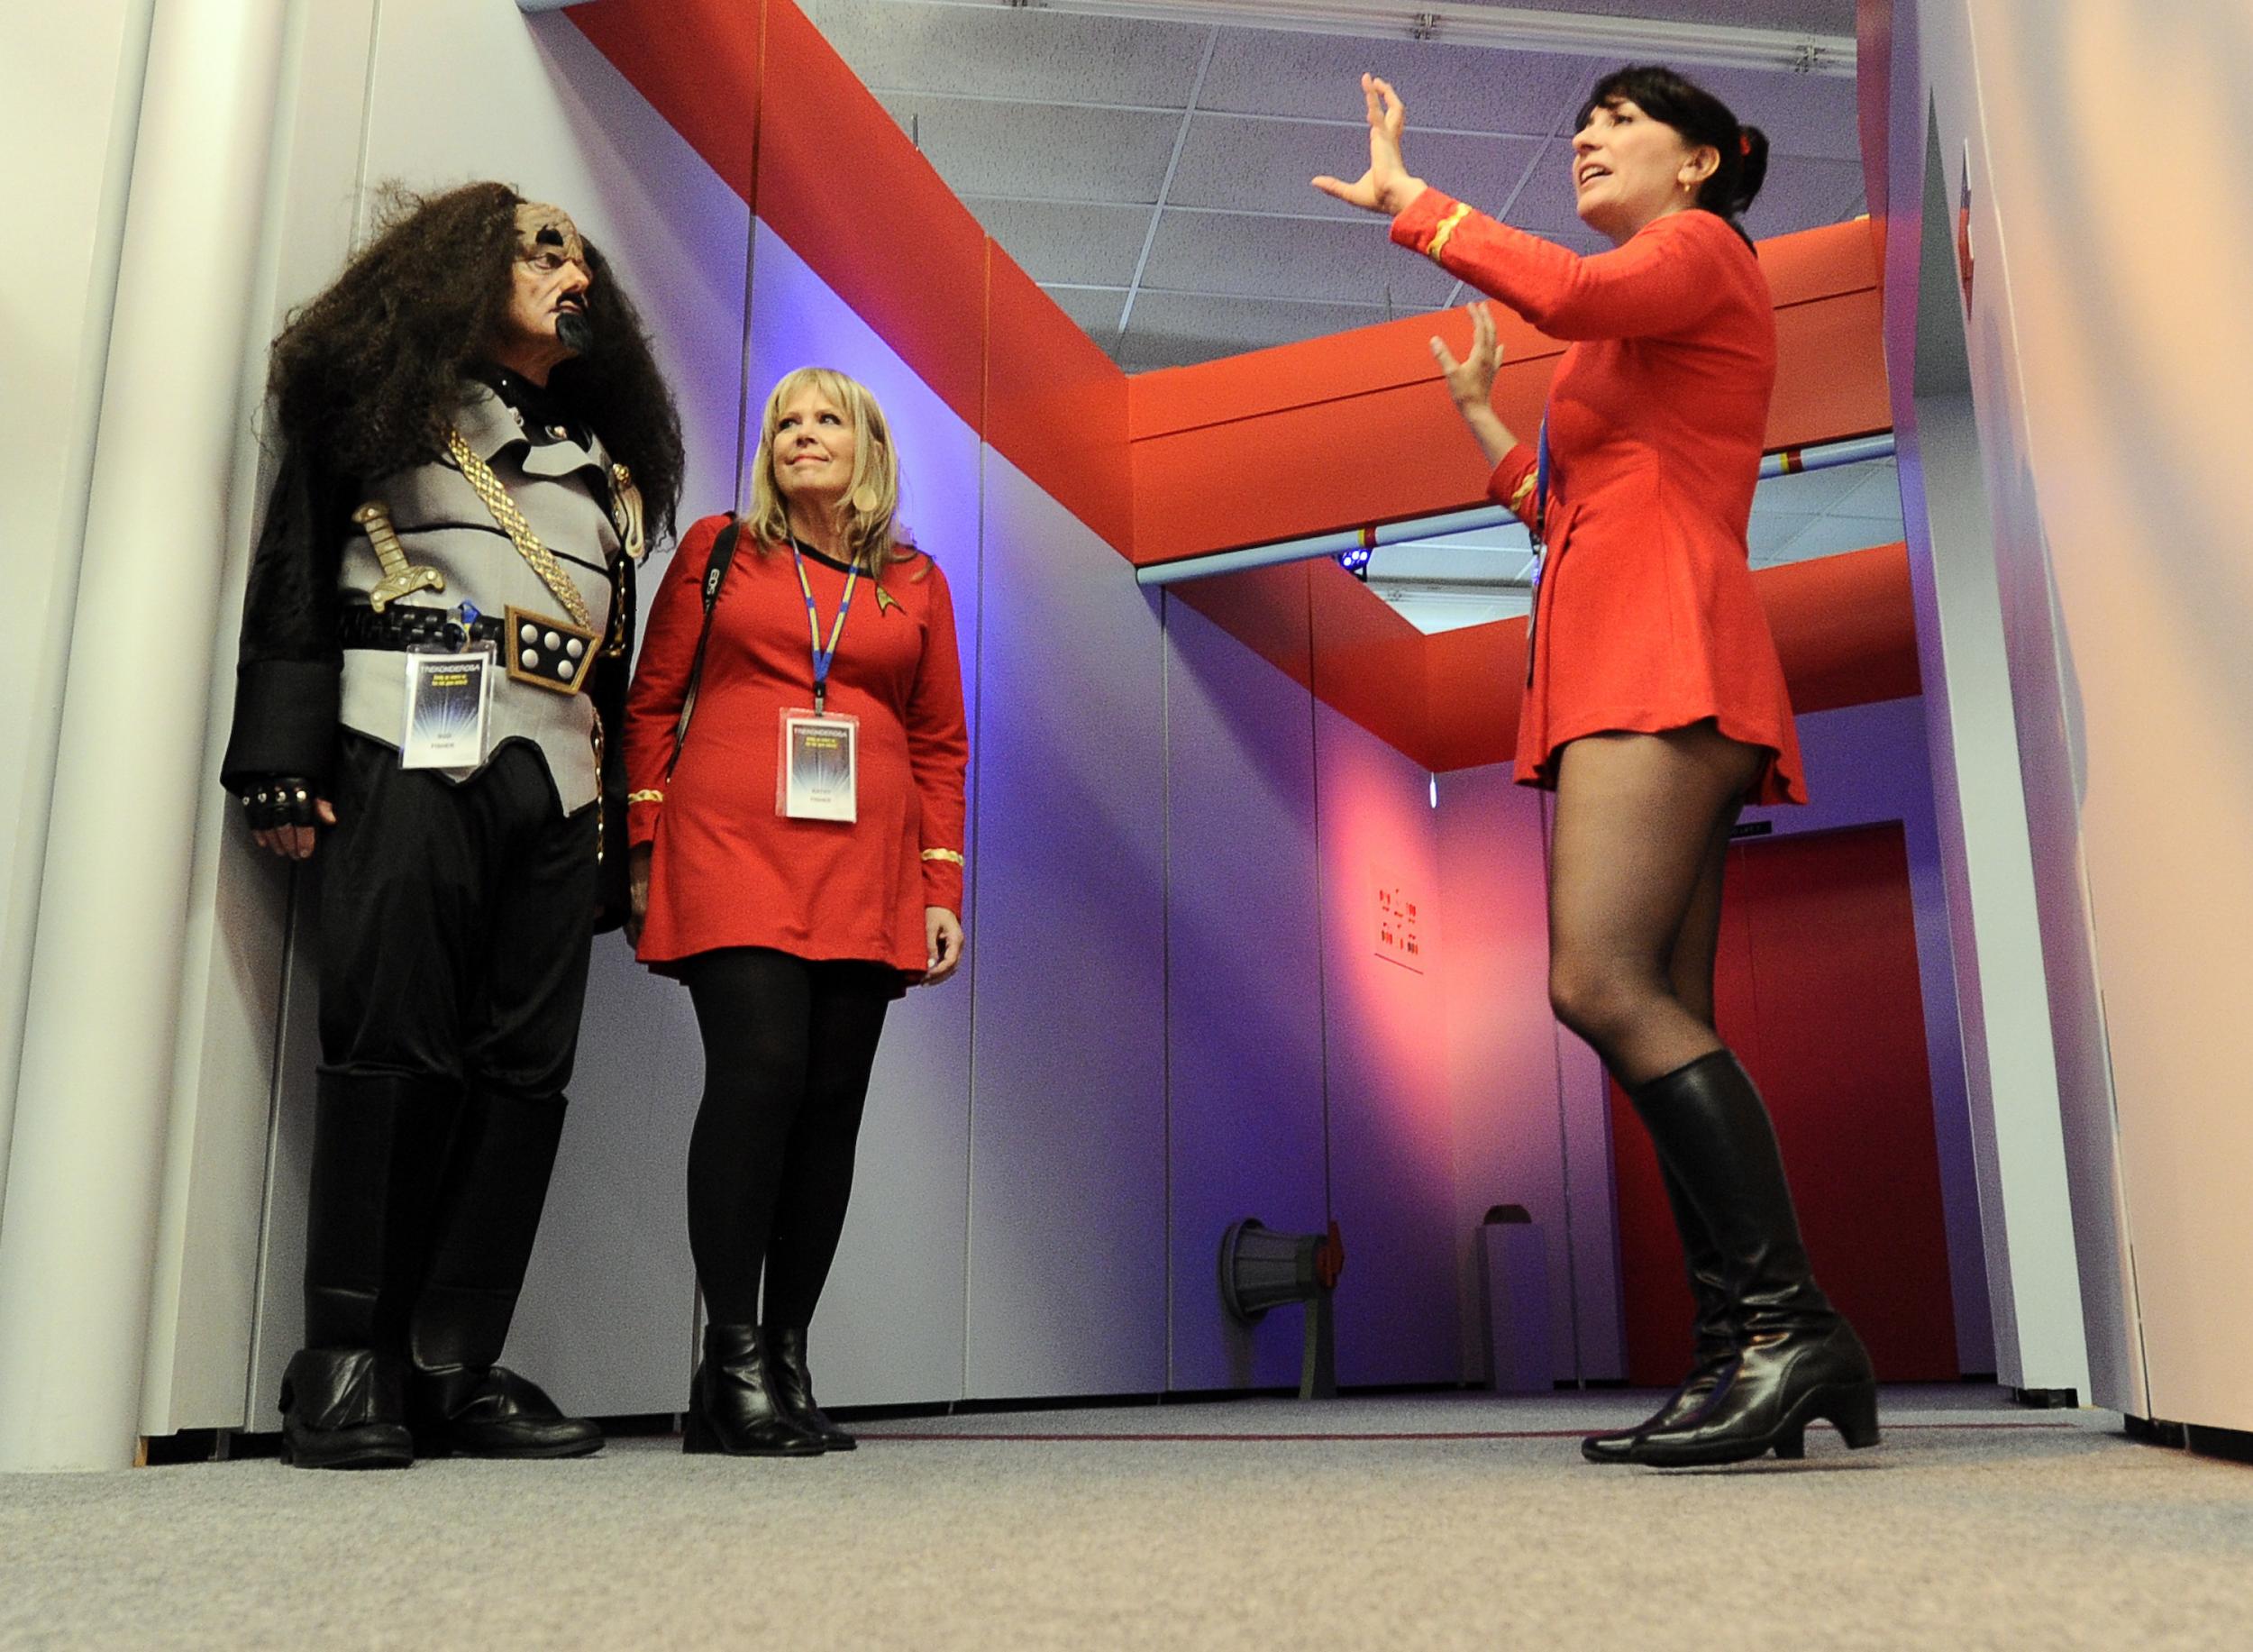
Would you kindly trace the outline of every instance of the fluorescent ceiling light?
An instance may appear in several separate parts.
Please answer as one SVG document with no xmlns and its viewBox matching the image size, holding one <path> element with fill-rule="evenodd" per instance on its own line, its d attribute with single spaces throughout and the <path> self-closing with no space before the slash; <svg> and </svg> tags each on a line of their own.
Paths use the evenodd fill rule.
<svg viewBox="0 0 2253 1652">
<path fill-rule="evenodd" d="M 1659 60 L 1852 77 L 1856 68 L 1856 41 L 1847 36 L 1424 0 L 935 0 L 937 4 L 969 5 L 1373 38 L 1427 40 L 1462 45 L 1570 53 L 1630 60 Z"/>
</svg>

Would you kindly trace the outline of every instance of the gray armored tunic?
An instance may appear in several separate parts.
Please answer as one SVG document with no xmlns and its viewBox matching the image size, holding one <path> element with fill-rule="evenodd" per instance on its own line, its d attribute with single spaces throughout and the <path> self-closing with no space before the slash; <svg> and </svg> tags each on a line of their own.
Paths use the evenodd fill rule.
<svg viewBox="0 0 2253 1652">
<path fill-rule="evenodd" d="M 452 464 L 436 463 L 403 471 L 366 489 L 368 498 L 383 506 L 409 563 L 435 570 L 445 580 L 442 592 L 419 592 L 390 606 L 391 614 L 413 606 L 458 613 L 464 603 L 497 620 L 513 609 L 539 619 L 540 642 L 558 636 L 562 660 L 575 663 L 579 656 L 567 632 L 577 628 L 561 598 L 525 559 L 466 476 Z M 596 437 L 527 441 L 520 416 L 482 385 L 472 386 L 455 424 L 471 450 L 487 462 L 585 604 L 596 649 L 609 628 L 613 561 L 623 551 L 607 504 L 610 460 Z M 566 815 L 596 802 L 599 789 L 593 742 L 595 709 L 584 692 L 562 693 L 501 674 L 493 684 L 488 752 L 512 739 L 539 746 Z M 396 748 L 402 742 L 406 714 L 404 661 L 397 651 L 344 649 L 339 719 L 342 725 Z M 369 534 L 357 531 L 345 540 L 339 572 L 343 603 L 365 604 L 386 575 Z M 520 656 L 524 639 L 511 635 L 502 646 Z M 545 659 L 560 651 L 552 644 L 535 650 Z M 477 771 L 448 771 L 457 780 Z"/>
<path fill-rule="evenodd" d="M 594 733 L 624 691 L 624 659 L 578 674 L 579 692 L 551 688 L 632 612 L 613 615 L 616 589 L 632 588 L 616 519 L 610 455 L 585 426 L 569 421 L 528 428 L 519 407 L 543 408 L 540 392 L 497 371 L 512 394 L 506 400 L 482 381 L 466 381 L 454 427 L 498 484 L 501 507 L 515 510 L 580 600 L 585 624 L 534 567 L 463 469 L 442 459 L 368 482 L 323 470 L 315 456 L 294 447 L 284 454 L 250 573 L 233 723 L 222 780 L 239 794 L 268 776 L 301 776 L 317 789 L 334 765 L 340 727 L 397 749 L 405 735 L 406 673 L 399 627 L 427 632 L 413 640 L 440 649 L 462 646 L 462 633 L 445 625 L 470 619 L 519 675 L 494 674 L 486 755 L 519 741 L 539 750 L 565 816 L 584 808 L 605 789 L 623 796 L 622 753 L 610 743 L 607 786 L 597 775 Z M 390 572 L 366 516 L 379 507 L 396 566 L 434 574 L 443 588 L 413 589 L 372 614 L 369 601 Z M 498 632 L 512 607 L 533 634 L 502 640 Z M 442 771 L 461 781 L 479 770 Z"/>
</svg>

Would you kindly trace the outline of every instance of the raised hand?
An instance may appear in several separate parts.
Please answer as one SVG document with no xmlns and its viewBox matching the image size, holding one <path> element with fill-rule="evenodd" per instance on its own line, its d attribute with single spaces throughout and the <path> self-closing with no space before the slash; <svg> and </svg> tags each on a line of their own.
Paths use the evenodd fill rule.
<svg viewBox="0 0 2253 1652">
<path fill-rule="evenodd" d="M 1472 323 L 1472 344 L 1466 356 L 1458 362 L 1440 336 L 1433 335 L 1428 342 L 1456 406 L 1491 464 L 1499 464 L 1516 444 L 1517 438 L 1493 410 L 1490 397 L 1502 358 L 1490 305 L 1482 300 L 1467 306 Z"/>
<path fill-rule="evenodd" d="M 1406 170 L 1401 142 L 1405 123 L 1405 107 L 1394 88 L 1387 81 L 1365 73 L 1361 78 L 1370 135 L 1370 166 L 1360 178 L 1350 184 L 1326 174 L 1311 179 L 1312 187 L 1352 205 L 1391 216 L 1404 211 L 1424 190 L 1427 185 Z"/>
<path fill-rule="evenodd" d="M 1467 354 L 1459 363 L 1438 334 L 1430 337 L 1429 345 L 1458 406 L 1487 406 L 1502 358 L 1490 305 L 1482 301 L 1466 306 L 1472 321 L 1472 345 Z"/>
</svg>

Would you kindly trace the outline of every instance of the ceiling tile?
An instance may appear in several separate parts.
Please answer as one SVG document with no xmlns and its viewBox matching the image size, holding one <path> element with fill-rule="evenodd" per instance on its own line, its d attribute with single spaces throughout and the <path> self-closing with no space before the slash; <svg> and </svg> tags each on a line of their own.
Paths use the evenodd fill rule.
<svg viewBox="0 0 2253 1652">
<path fill-rule="evenodd" d="M 1380 306 L 1310 304 L 1272 299 L 1208 297 L 1147 291 L 1137 296 L 1129 330 L 1117 355 L 1122 365 L 1136 370 L 1182 365 L 1353 329 L 1386 319 Z"/>
<path fill-rule="evenodd" d="M 1903 517 L 1897 467 L 1894 460 L 1874 463 L 1859 486 L 1832 507 L 1833 515 L 1899 524 Z"/>
<path fill-rule="evenodd" d="M 922 151 L 956 195 L 1149 204 L 1156 201 L 1181 123 L 1179 115 L 1044 105 L 982 102 L 924 95 L 888 95 L 881 100 L 904 129 L 917 131 Z"/>
<path fill-rule="evenodd" d="M 1819 519 L 1814 515 L 1779 511 L 1757 514 L 1751 519 L 1747 534 L 1751 560 L 1757 565 L 1777 561 L 1786 551 L 1794 538 Z"/>
<path fill-rule="evenodd" d="M 1453 280 L 1438 267 L 1392 245 L 1382 220 L 1345 223 L 1170 212 L 1162 214 L 1143 278 L 1145 287 L 1170 290 L 1356 303 L 1375 306 L 1381 318 L 1388 297 L 1396 313 L 1444 304 Z"/>
<path fill-rule="evenodd" d="M 1901 534 L 1884 525 L 1862 519 L 1824 516 L 1807 524 L 1802 531 L 1766 559 L 1768 562 L 1787 561 L 1795 562 L 1890 543 L 1901 538 Z"/>
<path fill-rule="evenodd" d="M 1099 288 L 1051 286 L 1043 289 L 1080 327 L 1108 350 L 1115 346 L 1126 297 L 1126 288 Z"/>
<path fill-rule="evenodd" d="M 1029 102 L 1086 102 L 1178 108 L 1185 105 L 1209 30 L 1202 25 L 1090 16 L 1032 8 L 984 8 L 949 5 L 903 4 L 900 0 L 803 0 L 802 9 L 865 84 L 877 90 L 963 92 Z"/>
<path fill-rule="evenodd" d="M 1127 287 L 1149 229 L 1152 208 L 1134 205 L 1105 205 L 969 197 L 963 201 L 1006 252 L 1037 282 Z"/>
<path fill-rule="evenodd" d="M 1745 226 L 1756 240 L 1840 222 L 1851 216 L 1862 186 L 1860 163 L 1778 155 L 1770 166 L 1763 188 L 1744 218 Z"/>
<path fill-rule="evenodd" d="M 1572 180 L 1573 151 L 1569 143 L 1562 141 L 1546 143 L 1532 165 L 1528 181 L 1508 219 L 1517 226 L 1545 233 L 1588 234 L 1574 208 L 1575 194 Z"/>
<path fill-rule="evenodd" d="M 1856 81 L 1851 77 L 1692 66 L 1685 71 L 1691 78 L 1727 104 L 1739 122 L 1761 128 L 1777 156 L 1791 155 L 1860 161 Z"/>
<path fill-rule="evenodd" d="M 1363 113 L 1359 75 L 1371 72 L 1391 82 L 1408 107 L 1410 153 L 1419 127 L 1546 136 L 1592 85 L 1592 59 L 1415 41 L 1233 28 L 1222 30 L 1204 85 L 1199 107 L 1214 111 L 1357 121 Z"/>
<path fill-rule="evenodd" d="M 1355 175 L 1364 162 L 1364 127 L 1201 114 L 1193 117 L 1168 198 L 1169 205 L 1215 206 L 1364 220 L 1371 215 L 1312 189 L 1309 179 L 1319 173 Z M 1425 177 L 1446 180 L 1450 192 L 1473 199 L 1506 200 L 1538 145 L 1531 140 L 1434 133 L 1417 141 L 1416 164 Z"/>
<path fill-rule="evenodd" d="M 1755 515 L 1781 512 L 1806 515 L 1820 514 L 1835 507 L 1865 480 L 1861 466 L 1838 466 L 1763 479 L 1756 486 L 1753 507 Z"/>
</svg>

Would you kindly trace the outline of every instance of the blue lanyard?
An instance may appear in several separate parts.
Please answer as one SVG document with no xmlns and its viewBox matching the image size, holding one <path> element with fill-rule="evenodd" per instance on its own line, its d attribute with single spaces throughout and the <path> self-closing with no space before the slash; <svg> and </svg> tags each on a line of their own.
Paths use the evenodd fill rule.
<svg viewBox="0 0 2253 1652">
<path fill-rule="evenodd" d="M 1545 538 L 1546 504 L 1552 470 L 1552 455 L 1548 433 L 1548 411 L 1545 408 L 1537 439 L 1537 479 L 1535 525 L 1532 536 L 1538 542 Z"/>
<path fill-rule="evenodd" d="M 1546 407 L 1537 435 L 1537 454 L 1536 491 L 1533 517 L 1528 526 L 1533 555 L 1529 584 L 1537 602 L 1546 554 L 1546 507 L 1551 481 L 1553 464 L 1548 429 L 1548 412 Z"/>
<path fill-rule="evenodd" d="M 817 716 L 825 710 L 826 684 L 859 576 L 860 567 L 857 558 L 847 575 L 842 604 L 825 647 L 822 640 L 816 601 L 806 570 L 803 551 L 793 539 L 794 564 L 806 604 L 812 651 L 814 708 Z"/>
</svg>

